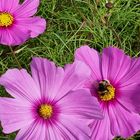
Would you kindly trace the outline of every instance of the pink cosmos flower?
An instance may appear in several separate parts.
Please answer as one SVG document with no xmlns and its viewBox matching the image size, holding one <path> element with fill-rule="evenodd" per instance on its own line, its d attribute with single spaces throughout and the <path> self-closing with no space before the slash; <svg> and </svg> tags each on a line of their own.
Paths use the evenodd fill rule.
<svg viewBox="0 0 140 140">
<path fill-rule="evenodd" d="M 76 60 L 79 60 L 84 62 L 88 65 L 91 70 L 91 75 L 88 81 L 86 82 L 85 87 L 91 89 L 91 94 L 97 98 L 101 106 L 103 115 L 104 115 L 104 120 L 94 120 L 90 125 L 92 130 L 91 137 L 92 140 L 112 140 L 114 136 L 121 136 L 126 138 L 132 135 L 140 129 L 140 117 L 137 113 L 137 106 L 140 105 L 140 100 L 138 101 L 140 94 L 139 95 L 140 88 L 139 83 L 140 85 L 140 60 L 137 58 L 130 58 L 129 56 L 125 55 L 123 51 L 117 48 L 110 47 L 104 48 L 101 56 L 96 50 L 92 49 L 87 46 L 83 46 L 76 50 L 75 56 Z"/>
<path fill-rule="evenodd" d="M 17 70 L 19 69 L 12 69 L 8 70 L 5 74 L 1 76 L 0 80 L 0 84 L 4 86 L 6 90 L 13 98 L 0 97 L 0 118 L 4 133 L 10 133 L 15 131 L 20 130 L 16 137 L 16 140 L 66 140 L 88 140 L 88 136 L 89 128 L 86 124 L 87 120 L 92 118 L 97 119 L 101 119 L 102 117 L 98 102 L 96 98 L 91 96 L 89 90 L 81 89 L 77 87 L 86 81 L 85 80 L 90 76 L 90 71 L 88 67 L 83 63 L 78 61 L 66 66 L 64 69 L 60 67 L 56 67 L 54 63 L 42 58 L 34 58 L 31 64 L 31 70 L 32 76 L 29 75 L 25 69 Z"/>
<path fill-rule="evenodd" d="M 44 31 L 46 27 L 46 21 L 43 19 L 39 17 L 34 17 L 32 16 L 36 13 L 38 5 L 39 5 L 39 0 L 26 0 L 21 4 L 20 5 L 19 0 L 0 0 L 0 44 L 11 46 L 19 45 L 25 42 L 27 39 L 36 37 L 37 36 L 43 32 L 45 32 Z"/>
</svg>

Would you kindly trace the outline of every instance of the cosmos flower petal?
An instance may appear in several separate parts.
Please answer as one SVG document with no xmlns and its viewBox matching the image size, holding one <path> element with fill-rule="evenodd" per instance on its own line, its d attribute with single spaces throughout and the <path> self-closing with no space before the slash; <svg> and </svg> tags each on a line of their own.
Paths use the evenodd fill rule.
<svg viewBox="0 0 140 140">
<path fill-rule="evenodd" d="M 19 0 L 0 0 L 0 11 L 13 12 L 14 9 L 18 7 L 19 3 Z"/>
<path fill-rule="evenodd" d="M 15 25 L 13 27 L 6 30 L 0 29 L 0 43 L 5 45 L 12 46 L 18 45 L 24 43 L 30 36 L 29 31 L 27 30 L 22 29 Z"/>
<path fill-rule="evenodd" d="M 129 66 L 129 69 L 125 76 L 123 77 L 122 78 L 119 82 L 120 86 L 120 88 L 126 89 L 127 88 L 130 86 L 132 88 L 133 85 L 135 87 L 136 84 L 139 83 L 139 77 L 140 73 L 139 68 L 140 70 L 140 58 L 133 58 L 132 57 L 131 62 Z"/>
<path fill-rule="evenodd" d="M 37 120 L 35 121 L 31 124 L 26 127 L 22 128 L 17 135 L 15 140 L 26 140 L 26 139 L 30 140 L 34 139 L 35 140 L 41 139 L 42 140 L 55 140 L 60 139 L 58 140 L 64 139 L 73 140 L 77 140 L 79 138 L 83 138 L 79 140 L 87 140 L 90 138 L 87 135 L 88 132 L 89 134 L 89 128 L 81 123 L 81 121 L 78 121 L 73 118 L 72 120 L 64 119 L 66 118 L 61 116 L 59 122 L 57 122 L 54 124 L 48 124 L 46 128 L 46 123 L 45 123 L 42 121 Z M 80 123 L 79 124 L 79 125 L 76 124 Z"/>
<path fill-rule="evenodd" d="M 20 27 L 30 31 L 30 35 L 32 38 L 36 37 L 40 34 L 44 32 L 46 28 L 46 20 L 42 18 L 38 17 L 31 17 L 27 18 L 18 18 L 17 21 L 19 27 L 20 25 Z"/>
<path fill-rule="evenodd" d="M 129 56 L 125 55 L 123 51 L 117 48 L 113 47 L 107 47 L 109 48 L 104 48 L 102 54 L 102 69 L 103 79 L 108 79 L 114 83 L 116 83 L 126 74 L 129 69 L 130 63 L 131 65 L 131 60 Z"/>
<path fill-rule="evenodd" d="M 128 86 L 126 90 L 126 87 L 125 89 L 121 88 L 119 90 L 119 94 L 117 96 L 117 101 L 126 108 L 128 109 L 126 110 L 132 111 L 136 113 L 139 113 L 140 109 L 139 110 L 140 106 L 139 102 L 140 100 L 140 94 L 136 94 L 140 91 L 140 87 L 139 86 L 135 84 L 135 88 L 133 84 L 132 88 L 131 86 Z M 134 94 L 135 92 L 135 96 Z"/>
<path fill-rule="evenodd" d="M 100 109 L 99 104 L 96 98 L 90 95 L 90 92 L 87 90 L 81 89 L 83 90 L 78 90 L 71 92 L 69 92 L 67 96 L 64 96 L 61 100 L 57 102 L 57 105 L 60 107 L 62 114 L 69 115 L 71 115 L 75 117 L 75 118 L 79 118 L 84 119 L 82 118 L 86 119 L 84 118 L 93 119 L 102 119 L 103 117 Z"/>
<path fill-rule="evenodd" d="M 31 124 L 30 124 L 27 126 L 21 129 L 17 135 L 15 139 L 16 140 L 28 140 L 26 139 L 31 140 L 40 140 L 38 139 L 43 140 L 48 140 L 50 139 L 46 139 L 45 132 L 46 134 L 45 130 L 46 132 L 46 128 L 42 121 L 37 120 L 35 121 Z"/>
<path fill-rule="evenodd" d="M 89 126 L 91 129 L 91 135 L 90 135 L 92 140 L 112 140 L 114 136 L 112 134 L 110 129 L 111 125 L 110 120 L 109 118 L 107 109 L 104 108 L 103 112 L 104 118 L 105 119 L 99 120 L 94 120 Z"/>
<path fill-rule="evenodd" d="M 44 93 L 46 93 L 46 95 L 48 98 L 59 100 L 58 99 L 62 97 L 71 90 L 72 90 L 78 86 L 79 84 L 84 83 L 84 82 L 88 77 L 90 74 L 90 72 L 86 65 L 84 63 L 77 61 L 74 63 L 66 66 L 64 70 L 60 67 L 56 67 L 54 63 L 49 61 L 46 59 L 38 58 L 34 58 L 31 65 L 31 69 L 33 78 L 40 87 L 41 94 L 45 95 Z"/>
<path fill-rule="evenodd" d="M 140 100 L 140 94 L 136 94 L 140 91 L 139 80 L 140 70 L 139 72 L 140 66 L 140 59 L 138 58 L 132 58 L 131 64 L 128 72 L 119 82 L 119 87 L 118 85 L 119 91 L 119 93 L 117 99 L 123 104 L 128 108 L 126 109 L 132 110 L 139 113 L 140 109 L 139 110 L 140 106 L 139 102 Z"/>
<path fill-rule="evenodd" d="M 1 124 L 4 129 L 3 130 L 4 133 L 10 133 L 16 131 L 25 126 L 31 123 L 34 119 L 31 113 L 30 108 L 30 107 L 26 105 L 24 101 L 19 101 L 15 99 L 4 98 L 0 98 L 0 116 Z"/>
<path fill-rule="evenodd" d="M 72 90 L 75 90 L 80 88 L 81 90 L 82 86 L 80 85 L 84 85 L 85 81 L 87 81 L 87 80 L 89 77 L 91 72 L 88 66 L 84 63 L 80 61 L 76 60 L 75 61 L 73 64 L 67 64 L 64 68 L 65 73 L 64 78 L 59 90 L 59 98 L 64 96 L 67 93 Z"/>
<path fill-rule="evenodd" d="M 40 92 L 43 97 L 46 96 L 49 100 L 49 98 L 53 99 L 56 95 L 59 90 L 57 89 L 59 89 L 61 84 L 63 80 L 64 74 L 64 70 L 60 67 L 56 67 L 54 63 L 49 61 L 49 60 L 42 58 L 38 58 L 34 57 L 31 63 L 31 66 L 32 76 L 34 80 L 38 86 L 39 88 L 40 86 Z"/>
<path fill-rule="evenodd" d="M 110 118 L 111 126 L 111 130 L 114 136 L 122 136 L 123 138 L 127 138 L 131 136 L 137 132 L 140 128 L 140 118 L 139 114 L 134 113 L 127 110 L 125 107 L 118 103 L 116 108 L 113 104 L 109 106 L 108 110 Z"/>
<path fill-rule="evenodd" d="M 52 123 L 49 124 L 51 125 L 48 125 L 47 129 L 45 131 L 46 136 L 45 136 L 47 140 L 61 140 L 62 138 L 62 133 L 61 135 L 62 130 L 60 129 L 59 128 L 56 123 L 55 125 Z M 44 138 L 44 140 L 45 140 L 45 139 Z"/>
<path fill-rule="evenodd" d="M 46 123 L 42 122 L 44 121 L 37 121 L 39 120 L 36 121 L 28 126 L 21 129 L 17 135 L 15 140 L 26 140 L 26 139 L 30 140 L 34 139 L 35 140 L 60 140 L 64 138 L 65 137 L 64 133 L 62 133 L 64 125 L 62 128 L 61 128 L 55 124 L 56 125 L 50 124 L 52 125 L 47 125 L 47 126 L 46 128 Z M 68 138 L 67 136 L 66 138 Z"/>
<path fill-rule="evenodd" d="M 39 89 L 30 75 L 29 75 L 25 69 L 17 70 L 19 69 L 9 69 L 6 73 L 1 76 L 0 80 L 0 84 L 4 86 L 8 93 L 15 98 L 18 99 L 22 102 L 32 102 L 37 99 L 40 99 L 40 96 Z"/>
<path fill-rule="evenodd" d="M 75 140 L 79 139 L 80 140 L 89 140 L 89 136 L 88 135 L 90 131 L 89 127 L 87 126 L 85 121 L 83 120 L 78 120 L 77 118 L 70 116 L 66 116 L 61 114 L 59 117 L 59 121 L 56 124 L 56 126 L 58 130 L 62 137 L 61 139 Z"/>
<path fill-rule="evenodd" d="M 90 68 L 92 72 L 92 79 L 94 80 L 98 80 L 102 79 L 100 72 L 100 54 L 95 50 L 88 47 L 90 46 L 84 45 L 86 46 L 81 46 L 80 48 L 76 50 L 75 55 L 75 59 L 78 60 L 85 62 Z"/>
<path fill-rule="evenodd" d="M 29 17 L 34 15 L 37 11 L 38 5 L 39 7 L 39 1 L 41 0 L 25 0 L 14 12 L 14 14 L 16 18 L 19 17 Z"/>
</svg>

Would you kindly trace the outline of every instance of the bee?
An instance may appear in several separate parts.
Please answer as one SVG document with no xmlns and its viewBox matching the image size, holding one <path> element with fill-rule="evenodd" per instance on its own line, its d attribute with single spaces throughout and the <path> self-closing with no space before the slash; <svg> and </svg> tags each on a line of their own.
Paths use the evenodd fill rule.
<svg viewBox="0 0 140 140">
<path fill-rule="evenodd" d="M 108 88 L 106 87 L 110 86 L 110 85 L 109 81 L 105 80 L 101 80 L 103 81 L 99 82 L 98 89 L 98 94 L 101 96 L 103 96 L 109 92 Z"/>
</svg>

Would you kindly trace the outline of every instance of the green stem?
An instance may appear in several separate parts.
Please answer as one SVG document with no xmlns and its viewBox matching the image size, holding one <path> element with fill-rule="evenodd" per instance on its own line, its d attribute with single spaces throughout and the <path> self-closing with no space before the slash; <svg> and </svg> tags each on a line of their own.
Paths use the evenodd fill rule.
<svg viewBox="0 0 140 140">
<path fill-rule="evenodd" d="M 19 69 L 23 69 L 22 68 L 16 56 L 14 51 L 13 50 L 11 46 L 9 47 L 12 54 L 17 64 Z"/>
</svg>

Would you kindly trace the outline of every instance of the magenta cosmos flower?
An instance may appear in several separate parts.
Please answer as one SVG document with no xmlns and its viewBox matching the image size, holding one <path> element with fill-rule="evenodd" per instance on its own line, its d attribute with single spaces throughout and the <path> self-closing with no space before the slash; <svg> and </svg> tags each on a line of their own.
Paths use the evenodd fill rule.
<svg viewBox="0 0 140 140">
<path fill-rule="evenodd" d="M 67 65 L 64 69 L 60 67 L 55 67 L 54 63 L 50 62 L 46 59 L 38 58 L 34 58 L 31 64 L 31 68 L 32 78 L 25 69 L 17 70 L 19 69 L 14 69 L 8 70 L 5 74 L 1 76 L 0 80 L 0 84 L 4 86 L 6 90 L 13 98 L 0 98 L 0 118 L 4 133 L 10 133 L 15 131 L 20 130 L 16 137 L 16 140 L 64 140 L 87 140 L 88 138 L 89 127 L 86 124 L 86 120 L 93 118 L 96 119 L 101 119 L 102 117 L 98 102 L 96 98 L 90 95 L 90 91 L 78 88 L 88 77 L 90 74 L 90 70 L 85 64 L 78 61 L 70 65 Z"/>
<path fill-rule="evenodd" d="M 0 44 L 6 45 L 10 46 L 19 45 L 25 42 L 27 39 L 36 37 L 37 36 L 43 32 L 45 32 L 44 31 L 46 27 L 46 21 L 43 19 L 39 17 L 32 17 L 36 12 L 39 4 L 39 0 L 25 0 L 21 5 L 19 1 L 20 0 L 0 0 Z"/>
<path fill-rule="evenodd" d="M 90 126 L 92 130 L 92 140 L 111 140 L 115 136 L 121 136 L 126 138 L 132 135 L 140 129 L 140 116 L 136 112 L 137 105 L 139 105 L 137 99 L 140 99 L 140 85 L 139 87 L 140 81 L 140 60 L 136 58 L 130 58 L 129 56 L 125 55 L 123 51 L 117 48 L 110 47 L 104 48 L 101 56 L 96 50 L 92 49 L 87 46 L 83 46 L 77 50 L 75 56 L 76 60 L 80 60 L 84 62 L 88 65 L 91 70 L 91 75 L 88 81 L 86 82 L 85 87 L 91 89 L 91 94 L 97 98 L 101 106 L 103 115 L 104 115 L 104 120 L 96 120 L 91 123 Z"/>
</svg>

